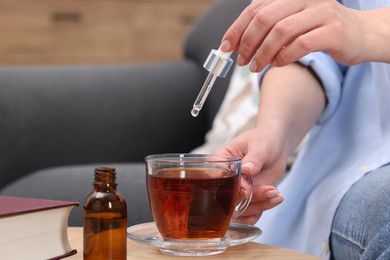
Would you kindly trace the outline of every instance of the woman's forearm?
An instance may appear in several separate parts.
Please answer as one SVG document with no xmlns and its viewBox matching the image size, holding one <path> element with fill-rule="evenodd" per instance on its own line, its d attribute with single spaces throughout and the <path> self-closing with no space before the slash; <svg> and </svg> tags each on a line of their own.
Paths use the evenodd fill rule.
<svg viewBox="0 0 390 260">
<path fill-rule="evenodd" d="M 295 63 L 284 67 L 273 67 L 268 70 L 263 79 L 261 89 L 259 111 L 257 119 L 257 125 L 263 127 L 269 127 L 285 142 L 284 151 L 286 156 L 290 155 L 319 117 L 325 106 L 326 102 L 326 98 L 321 83 L 310 69 Z"/>
</svg>

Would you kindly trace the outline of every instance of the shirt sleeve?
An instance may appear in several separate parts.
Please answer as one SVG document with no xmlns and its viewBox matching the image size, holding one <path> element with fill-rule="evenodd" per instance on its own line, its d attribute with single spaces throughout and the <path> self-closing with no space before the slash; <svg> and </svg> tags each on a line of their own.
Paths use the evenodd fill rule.
<svg viewBox="0 0 390 260">
<path fill-rule="evenodd" d="M 315 52 L 307 55 L 298 60 L 298 62 L 305 66 L 310 67 L 313 71 L 318 77 L 322 83 L 327 99 L 327 104 L 325 109 L 316 124 L 322 124 L 326 122 L 333 114 L 337 108 L 340 101 L 342 84 L 344 76 L 343 71 L 342 65 L 337 62 L 332 58 L 325 52 Z M 267 66 L 264 70 L 259 73 L 259 78 L 260 86 L 261 88 L 261 82 L 263 77 L 270 67 L 271 66 Z"/>
<path fill-rule="evenodd" d="M 341 98 L 341 91 L 344 75 L 342 71 L 342 65 L 337 62 L 332 58 L 325 52 L 315 52 L 307 55 L 303 57 L 299 60 L 300 63 L 311 68 L 321 81 L 327 98 L 327 103 L 326 107 L 321 116 L 317 122 L 318 124 L 322 124 L 328 120 L 333 114 L 337 108 Z"/>
</svg>

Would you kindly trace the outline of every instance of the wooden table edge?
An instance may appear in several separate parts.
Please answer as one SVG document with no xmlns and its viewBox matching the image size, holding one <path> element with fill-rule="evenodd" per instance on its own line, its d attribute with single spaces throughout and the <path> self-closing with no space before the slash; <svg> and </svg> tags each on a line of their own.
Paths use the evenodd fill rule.
<svg viewBox="0 0 390 260">
<path fill-rule="evenodd" d="M 221 254 L 213 256 L 205 256 L 198 259 L 223 259 L 227 260 L 232 259 L 261 259 L 290 260 L 319 260 L 320 258 L 289 249 L 268 245 L 252 242 L 231 247 Z M 159 250 L 150 246 L 133 241 L 129 239 L 127 241 L 127 259 L 169 259 L 188 259 L 188 257 L 174 257 L 160 253 Z M 69 257 L 66 259 L 83 259 L 83 231 L 82 227 L 68 227 L 68 238 L 72 249 L 77 249 L 77 254 Z"/>
</svg>

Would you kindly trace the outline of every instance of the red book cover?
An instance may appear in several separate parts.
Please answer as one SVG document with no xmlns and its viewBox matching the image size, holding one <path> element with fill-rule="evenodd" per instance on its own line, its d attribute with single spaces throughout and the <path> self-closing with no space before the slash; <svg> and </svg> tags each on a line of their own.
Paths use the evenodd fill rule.
<svg viewBox="0 0 390 260">
<path fill-rule="evenodd" d="M 77 206 L 80 204 L 77 202 L 68 201 L 54 200 L 42 199 L 26 198 L 20 197 L 4 196 L 0 196 L 0 217 L 8 216 L 30 212 L 38 211 L 42 210 L 47 209 L 57 208 L 72 205 Z"/>
<path fill-rule="evenodd" d="M 67 232 L 69 215 L 74 206 L 78 206 L 79 202 L 68 201 L 27 198 L 7 196 L 0 196 L 0 259 L 60 259 L 77 253 L 77 251 L 71 248 L 68 239 Z"/>
</svg>

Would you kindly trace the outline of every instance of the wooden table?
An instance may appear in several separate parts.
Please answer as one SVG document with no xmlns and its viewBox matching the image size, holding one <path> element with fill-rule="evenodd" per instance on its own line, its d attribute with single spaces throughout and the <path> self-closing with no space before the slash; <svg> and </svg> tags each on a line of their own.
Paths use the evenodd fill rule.
<svg viewBox="0 0 390 260">
<path fill-rule="evenodd" d="M 209 259 L 241 259 L 265 259 L 288 260 L 310 260 L 319 259 L 319 258 L 288 249 L 251 242 L 244 244 L 231 247 L 221 254 L 212 256 L 199 257 L 198 260 Z M 153 247 L 132 241 L 133 240 L 127 239 L 127 259 L 164 259 L 168 260 L 177 259 L 189 259 L 189 257 L 174 257 L 163 254 L 157 249 Z M 77 249 L 78 253 L 66 259 L 83 259 L 83 229 L 79 227 L 70 227 L 68 230 L 68 236 L 72 248 Z"/>
</svg>

